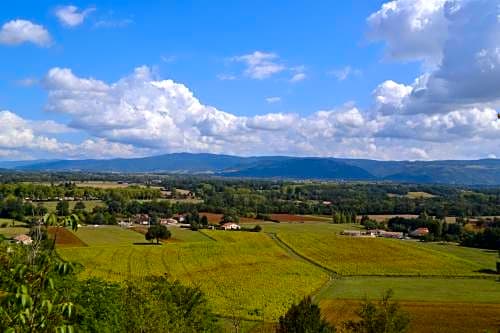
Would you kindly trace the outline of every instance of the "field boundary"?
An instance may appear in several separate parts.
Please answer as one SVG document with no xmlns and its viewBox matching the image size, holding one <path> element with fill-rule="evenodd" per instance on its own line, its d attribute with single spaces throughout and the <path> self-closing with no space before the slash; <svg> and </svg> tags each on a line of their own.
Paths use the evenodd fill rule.
<svg viewBox="0 0 500 333">
<path fill-rule="evenodd" d="M 458 279 L 473 279 L 494 280 L 498 279 L 498 275 L 482 273 L 467 275 L 456 275 L 434 274 L 341 274 L 322 264 L 302 254 L 296 250 L 285 241 L 281 239 L 277 233 L 273 232 L 266 233 L 281 247 L 298 257 L 319 268 L 329 273 L 335 278 L 369 277 L 380 277 L 393 278 L 397 277 L 408 278 L 435 278 Z M 424 249 L 429 251 L 440 252 L 431 249 Z"/>
<path fill-rule="evenodd" d="M 301 259 L 302 260 L 307 262 L 319 268 L 328 273 L 332 276 L 339 276 L 339 274 L 333 270 L 303 255 L 297 251 L 281 239 L 279 237 L 277 233 L 266 233 L 277 244 L 288 252 Z"/>
<path fill-rule="evenodd" d="M 199 233 L 211 240 L 217 242 L 217 239 L 207 234 L 201 230 L 198 230 Z"/>
</svg>

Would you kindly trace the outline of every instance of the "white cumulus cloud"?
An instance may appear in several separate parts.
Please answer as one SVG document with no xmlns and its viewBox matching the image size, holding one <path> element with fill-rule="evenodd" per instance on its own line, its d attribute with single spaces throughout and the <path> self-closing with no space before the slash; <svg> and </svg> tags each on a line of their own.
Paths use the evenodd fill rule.
<svg viewBox="0 0 500 333">
<path fill-rule="evenodd" d="M 39 46 L 45 47 L 50 46 L 52 39 L 48 31 L 42 26 L 31 22 L 31 21 L 20 19 L 16 19 L 3 24 L 0 30 L 0 44 L 11 45 L 13 46 L 25 43 L 32 43 Z"/>
<path fill-rule="evenodd" d="M 82 24 L 88 15 L 97 9 L 93 7 L 88 8 L 80 11 L 78 7 L 71 5 L 67 6 L 62 6 L 56 9 L 55 14 L 58 19 L 62 25 L 69 27 L 75 27 Z"/>
</svg>

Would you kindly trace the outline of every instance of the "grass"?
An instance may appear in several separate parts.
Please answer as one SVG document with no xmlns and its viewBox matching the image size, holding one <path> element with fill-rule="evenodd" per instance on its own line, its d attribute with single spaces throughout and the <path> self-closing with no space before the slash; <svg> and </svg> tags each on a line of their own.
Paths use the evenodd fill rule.
<svg viewBox="0 0 500 333">
<path fill-rule="evenodd" d="M 249 319 L 258 319 L 275 320 L 287 309 L 290 304 L 320 288 L 328 279 L 328 275 L 321 270 L 287 253 L 263 233 L 253 233 L 214 231 L 204 231 L 205 234 L 216 240 L 200 241 L 169 243 L 161 245 L 131 245 L 138 240 L 144 242 L 143 236 L 133 231 L 100 227 L 95 229 L 82 227 L 76 234 L 90 247 L 68 248 L 57 249 L 64 259 L 81 263 L 85 268 L 81 276 L 94 276 L 117 281 L 141 278 L 150 274 L 158 275 L 167 273 L 189 285 L 199 286 L 207 295 L 216 313 L 223 316 L 237 315 Z"/>
<path fill-rule="evenodd" d="M 306 215 L 284 214 L 271 214 L 271 219 L 274 220 L 281 222 L 320 222 L 331 221 L 331 218 L 329 218 L 322 216 Z"/>
<path fill-rule="evenodd" d="M 276 233 L 281 240 L 298 253 L 305 257 L 342 275 L 348 276 L 359 275 L 383 275 L 392 276 L 403 275 L 426 276 L 474 276 L 481 275 L 481 270 L 490 270 L 495 269 L 495 254 L 464 248 L 457 249 L 453 246 L 449 246 L 450 251 L 435 245 L 427 246 L 428 244 L 409 241 L 375 238 L 354 238 L 337 235 L 341 230 L 353 228 L 356 226 L 325 224 L 284 224 L 264 225 L 264 231 Z"/>
<path fill-rule="evenodd" d="M 77 187 L 87 187 L 105 189 L 127 188 L 128 187 L 133 186 L 137 187 L 146 188 L 147 186 L 143 184 L 124 183 L 120 183 L 112 181 L 87 181 L 83 182 L 77 182 L 75 183 Z M 157 186 L 151 186 L 148 188 L 155 189 L 161 189 L 161 187 Z"/>
<path fill-rule="evenodd" d="M 496 252 L 465 248 L 450 244 L 432 244 L 400 240 L 351 238 L 338 235 L 343 229 L 359 229 L 360 225 L 336 225 L 317 221 L 305 223 L 260 223 L 264 232 L 257 233 L 210 230 L 194 231 L 170 226 L 173 239 L 160 245 L 138 245 L 145 242 L 143 234 L 114 226 L 82 227 L 75 233 L 88 247 L 59 247 L 58 252 L 63 258 L 83 264 L 82 277 L 95 276 L 110 280 L 140 279 L 148 275 L 168 274 L 186 284 L 200 287 L 206 294 L 215 312 L 225 318 L 236 316 L 249 320 L 275 321 L 291 304 L 306 295 L 315 295 L 327 313 L 345 299 L 349 299 L 352 311 L 363 296 L 378 298 L 389 287 L 395 290 L 397 299 L 413 312 L 419 327 L 429 328 L 428 324 L 419 323 L 420 317 L 445 321 L 444 327 L 452 324 L 450 308 L 443 306 L 443 313 L 449 314 L 447 318 L 427 310 L 422 301 L 439 308 L 446 300 L 452 309 L 465 308 L 465 303 L 483 310 L 487 314 L 499 308 L 488 303 L 500 303 L 500 285 L 479 270 L 495 268 Z M 343 277 L 330 281 L 330 275 L 304 258 L 339 273 Z M 275 234 L 294 251 L 280 245 L 268 235 Z M 468 276 L 476 278 L 458 278 L 458 276 Z"/>
<path fill-rule="evenodd" d="M 99 200 L 90 200 L 82 202 L 85 204 L 85 210 L 89 212 L 90 212 L 97 206 L 104 206 L 103 202 Z M 49 212 L 55 212 L 58 201 L 45 201 L 41 203 L 47 208 Z M 77 202 L 78 201 L 69 201 L 69 210 L 73 210 Z"/>
<path fill-rule="evenodd" d="M 16 236 L 21 234 L 25 234 L 29 233 L 29 228 L 26 227 L 25 223 L 11 219 L 0 218 L 0 226 L 5 224 L 8 226 L 4 227 L 0 227 L 0 235 L 2 235 L 7 238 L 15 237 Z"/>
<path fill-rule="evenodd" d="M 166 242 L 195 242 L 214 241 L 202 233 L 198 231 L 193 231 L 188 228 L 183 228 L 171 226 L 167 228 L 171 233 L 171 238 Z M 132 229 L 138 232 L 145 234 L 148 228 L 147 226 L 137 226 Z"/>
<path fill-rule="evenodd" d="M 425 199 L 437 197 L 435 195 L 425 192 L 408 192 L 405 196 L 411 199 Z"/>
<path fill-rule="evenodd" d="M 447 302 L 421 302 L 399 301 L 403 310 L 407 311 L 410 316 L 410 322 L 409 333 L 424 333 L 428 332 L 447 333 L 455 333 L 486 332 L 484 331 L 496 332 L 500 326 L 500 304 L 478 304 Z M 320 302 L 323 314 L 327 320 L 338 327 L 341 327 L 341 323 L 346 320 L 357 318 L 355 312 L 359 307 L 359 301 L 355 300 L 325 300 Z"/>
<path fill-rule="evenodd" d="M 113 246 L 130 245 L 134 243 L 146 242 L 144 236 L 139 233 L 116 226 L 99 226 L 97 227 L 89 226 L 81 227 L 75 232 L 76 236 L 89 246 Z"/>
<path fill-rule="evenodd" d="M 380 299 L 382 294 L 389 289 L 394 290 L 394 298 L 398 300 L 436 302 L 444 301 L 461 303 L 465 302 L 478 303 L 500 303 L 500 282 L 494 280 L 484 279 L 468 279 L 426 278 L 360 277 L 352 277 L 343 279 L 335 280 L 328 288 L 323 290 L 317 297 L 319 299 L 362 299 L 366 297 L 369 299 Z"/>
</svg>

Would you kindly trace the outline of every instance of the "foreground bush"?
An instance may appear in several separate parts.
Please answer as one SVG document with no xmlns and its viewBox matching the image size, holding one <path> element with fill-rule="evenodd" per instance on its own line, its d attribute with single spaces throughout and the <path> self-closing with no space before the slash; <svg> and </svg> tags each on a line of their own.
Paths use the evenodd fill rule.
<svg viewBox="0 0 500 333">
<path fill-rule="evenodd" d="M 97 279 L 92 279 L 81 281 L 77 279 L 72 265 L 59 259 L 54 251 L 37 242 L 32 246 L 23 246 L 1 242 L 0 247 L 0 332 L 7 332 L 147 332 L 219 332 L 216 321 L 208 306 L 205 298 L 199 289 L 183 286 L 179 282 L 171 281 L 165 276 L 159 277 L 147 277 L 140 280 L 128 281 L 124 284 L 116 284 Z"/>
</svg>

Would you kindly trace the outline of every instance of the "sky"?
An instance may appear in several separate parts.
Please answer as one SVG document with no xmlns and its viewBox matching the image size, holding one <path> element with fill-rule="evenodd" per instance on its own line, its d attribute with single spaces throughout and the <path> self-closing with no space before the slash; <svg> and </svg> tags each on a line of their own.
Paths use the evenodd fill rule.
<svg viewBox="0 0 500 333">
<path fill-rule="evenodd" d="M 145 156 L 176 152 L 210 152 L 245 156 L 266 155 L 314 156 L 387 160 L 477 159 L 500 157 L 500 121 L 497 116 L 500 99 L 500 0 L 432 0 L 250 1 L 74 1 L 0 1 L 0 160 L 108 158 Z"/>
</svg>

